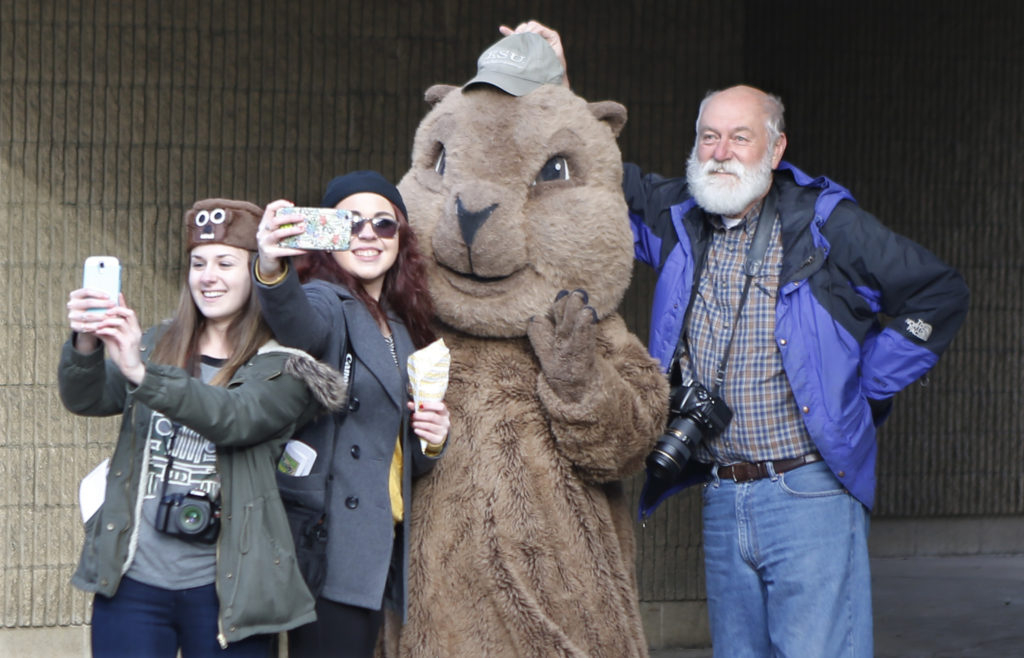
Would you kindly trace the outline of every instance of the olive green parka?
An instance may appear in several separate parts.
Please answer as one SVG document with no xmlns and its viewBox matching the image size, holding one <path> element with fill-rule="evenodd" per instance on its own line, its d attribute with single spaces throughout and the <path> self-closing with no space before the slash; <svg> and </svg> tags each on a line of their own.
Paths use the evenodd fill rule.
<svg viewBox="0 0 1024 658">
<path fill-rule="evenodd" d="M 180 368 L 148 362 L 147 356 L 155 340 L 152 329 L 143 338 L 142 349 L 147 372 L 138 388 L 127 381 L 113 363 L 105 360 L 103 348 L 85 355 L 74 349 L 70 340 L 63 346 L 58 374 L 61 399 L 71 412 L 86 416 L 123 415 L 118 439 L 109 466 L 103 505 L 85 524 L 85 542 L 72 583 L 81 589 L 113 597 L 135 554 L 142 494 L 142 474 L 148 470 L 149 451 L 146 440 L 151 415 L 156 411 L 198 432 L 217 446 L 216 467 L 221 479 L 221 531 L 217 542 L 216 589 L 219 599 L 218 640 L 222 647 L 255 634 L 275 633 L 315 621 L 314 601 L 297 569 L 293 541 L 274 477 L 284 444 L 298 428 L 324 408 L 336 410 L 343 406 L 345 391 L 339 373 L 302 352 L 270 342 L 237 371 L 226 386 L 206 385 Z"/>
</svg>

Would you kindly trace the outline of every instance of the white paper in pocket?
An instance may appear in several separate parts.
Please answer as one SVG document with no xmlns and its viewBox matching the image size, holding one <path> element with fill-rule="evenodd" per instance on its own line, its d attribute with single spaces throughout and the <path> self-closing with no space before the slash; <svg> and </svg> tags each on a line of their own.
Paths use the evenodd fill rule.
<svg viewBox="0 0 1024 658">
<path fill-rule="evenodd" d="M 89 520 L 96 512 L 104 502 L 107 475 L 109 468 L 109 458 L 106 458 L 81 480 L 79 490 L 79 504 L 83 523 Z"/>
</svg>

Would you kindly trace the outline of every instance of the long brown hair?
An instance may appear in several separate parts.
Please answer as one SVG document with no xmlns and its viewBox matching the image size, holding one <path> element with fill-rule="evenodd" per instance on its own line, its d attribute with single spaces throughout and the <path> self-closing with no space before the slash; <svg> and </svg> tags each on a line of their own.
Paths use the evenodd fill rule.
<svg viewBox="0 0 1024 658">
<path fill-rule="evenodd" d="M 341 267 L 329 252 L 313 252 L 294 261 L 300 278 L 304 282 L 314 278 L 321 279 L 344 286 L 363 303 L 378 322 L 386 324 L 386 317 L 382 305 L 395 313 L 406 327 L 416 348 L 424 347 L 436 338 L 431 326 L 434 312 L 426 281 L 426 265 L 418 246 L 418 241 L 405 216 L 395 205 L 391 205 L 399 224 L 397 259 L 384 277 L 380 303 L 367 294 L 359 280 Z"/>
<path fill-rule="evenodd" d="M 194 376 L 199 376 L 199 340 L 206 325 L 206 319 L 198 309 L 192 296 L 188 281 L 188 270 L 186 267 L 186 281 L 182 288 L 176 310 L 156 344 L 151 357 L 153 362 L 180 367 Z M 226 338 L 233 349 L 225 363 L 210 383 L 214 385 L 226 385 L 239 367 L 248 361 L 273 335 L 263 318 L 255 285 L 250 285 L 250 293 L 245 304 L 229 325 Z M 256 254 L 252 254 L 247 262 L 250 269 Z"/>
</svg>

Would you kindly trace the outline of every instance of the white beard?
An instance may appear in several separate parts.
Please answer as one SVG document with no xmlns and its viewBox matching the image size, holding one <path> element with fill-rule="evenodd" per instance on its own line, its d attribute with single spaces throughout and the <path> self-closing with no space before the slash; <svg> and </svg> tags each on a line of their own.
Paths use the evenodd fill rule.
<svg viewBox="0 0 1024 658">
<path fill-rule="evenodd" d="M 772 149 L 767 150 L 763 159 L 756 166 L 749 168 L 734 159 L 720 162 L 710 159 L 703 164 L 698 161 L 696 145 L 687 162 L 687 181 L 690 192 L 698 205 L 708 213 L 737 218 L 744 210 L 767 192 L 772 182 Z M 714 171 L 723 171 L 735 176 L 724 176 L 710 173 Z"/>
</svg>

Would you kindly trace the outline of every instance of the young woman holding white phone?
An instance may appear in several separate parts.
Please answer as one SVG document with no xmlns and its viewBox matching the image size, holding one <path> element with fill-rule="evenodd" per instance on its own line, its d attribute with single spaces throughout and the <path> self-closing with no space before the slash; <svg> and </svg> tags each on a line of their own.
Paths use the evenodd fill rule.
<svg viewBox="0 0 1024 658">
<path fill-rule="evenodd" d="M 284 444 L 300 426 L 325 408 L 340 409 L 344 390 L 339 373 L 299 351 L 278 346 L 263 318 L 249 275 L 262 209 L 248 202 L 214 199 L 197 202 L 185 215 L 189 251 L 188 276 L 172 319 L 142 334 L 136 315 L 120 294 L 119 306 L 103 292 L 86 288 L 71 291 L 67 305 L 71 337 L 60 352 L 59 383 L 63 402 L 72 413 L 89 416 L 124 415 L 111 460 L 102 505 L 87 521 L 85 542 L 73 584 L 93 593 L 92 648 L 94 656 L 175 656 L 180 649 L 182 658 L 225 656 L 268 657 L 277 633 L 314 620 L 314 602 L 298 571 L 287 519 L 276 487 L 275 472 Z"/>
</svg>

